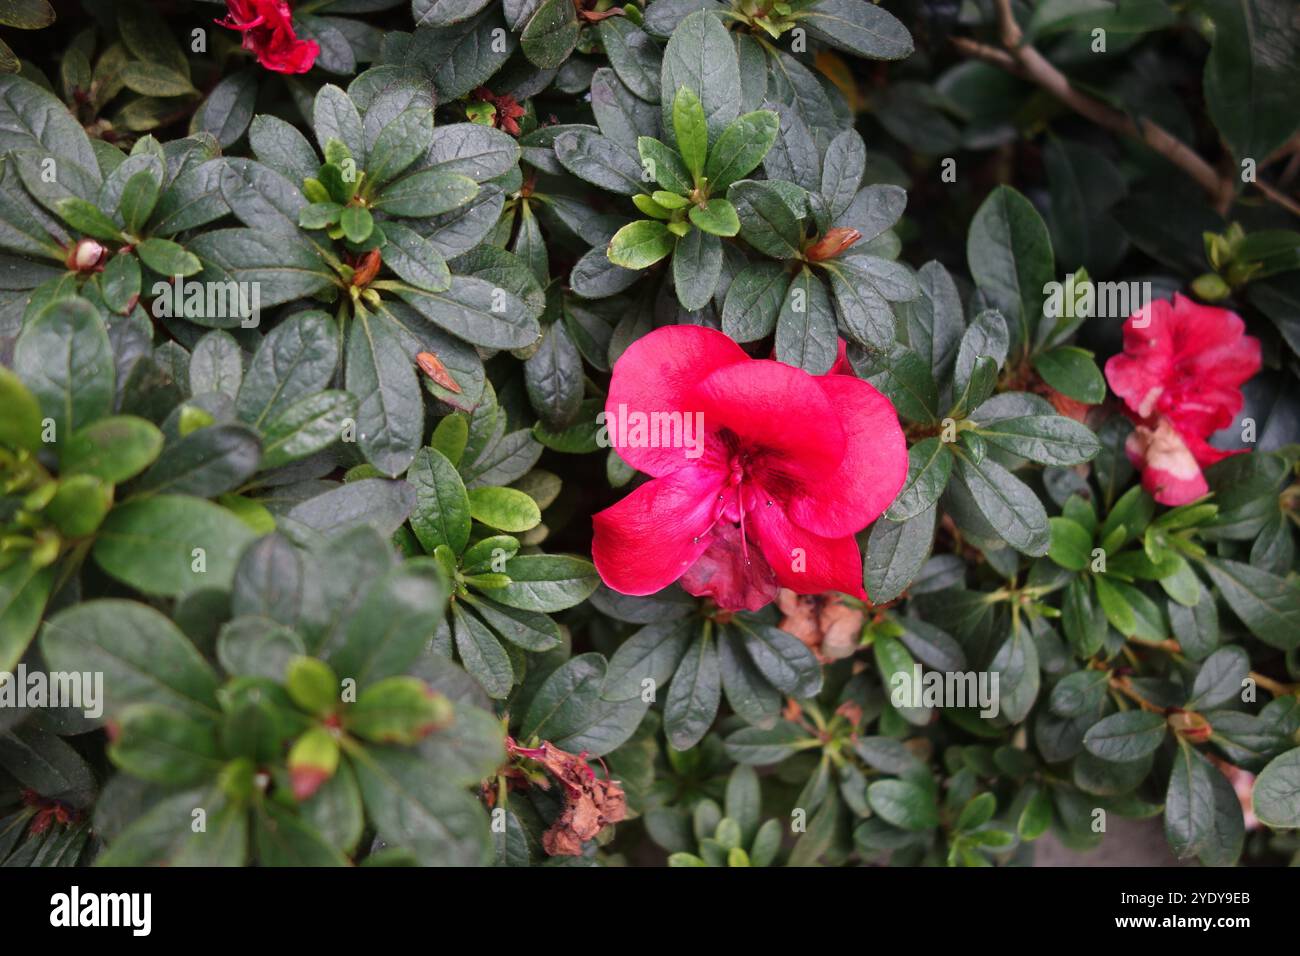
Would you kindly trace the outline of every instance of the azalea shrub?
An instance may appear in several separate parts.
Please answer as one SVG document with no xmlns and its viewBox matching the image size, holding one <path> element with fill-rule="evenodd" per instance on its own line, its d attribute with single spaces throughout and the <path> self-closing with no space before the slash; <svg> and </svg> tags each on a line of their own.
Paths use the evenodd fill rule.
<svg viewBox="0 0 1300 956">
<path fill-rule="evenodd" d="M 1290 0 L 501 0 L 10 0 L 0 7 L 0 852 L 4 865 L 1030 865 L 1044 842 L 1086 852 L 1122 825 L 1163 828 L 1172 857 L 1213 866 L 1300 860 L 1300 605 L 1295 534 L 1300 505 L 1300 23 Z"/>
</svg>

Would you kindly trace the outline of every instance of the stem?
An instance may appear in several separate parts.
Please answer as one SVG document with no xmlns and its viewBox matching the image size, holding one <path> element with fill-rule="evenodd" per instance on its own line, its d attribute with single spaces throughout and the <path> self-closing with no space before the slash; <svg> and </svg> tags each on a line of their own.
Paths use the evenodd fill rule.
<svg viewBox="0 0 1300 956">
<path fill-rule="evenodd" d="M 1051 94 L 1066 106 L 1100 126 L 1141 141 L 1189 175 L 1211 198 L 1221 213 L 1226 213 L 1235 195 L 1235 177 L 1220 175 L 1210 163 L 1159 125 L 1146 118 L 1135 119 L 1074 88 L 1068 78 L 1030 44 L 1023 42 L 1023 34 L 1015 20 L 1010 0 L 994 0 L 997 9 L 1003 50 L 964 38 L 954 38 L 952 42 L 964 54 L 980 59 L 1034 83 Z M 1254 184 L 1265 197 L 1296 215 L 1300 215 L 1300 203 L 1269 184 L 1257 180 Z"/>
</svg>

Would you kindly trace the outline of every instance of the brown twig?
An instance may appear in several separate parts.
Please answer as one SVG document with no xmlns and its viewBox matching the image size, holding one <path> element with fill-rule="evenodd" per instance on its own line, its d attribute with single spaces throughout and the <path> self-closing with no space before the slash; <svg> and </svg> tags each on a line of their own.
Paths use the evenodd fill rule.
<svg viewBox="0 0 1300 956">
<path fill-rule="evenodd" d="M 1210 197 L 1221 212 L 1227 212 L 1235 194 L 1234 176 L 1221 174 L 1201 156 L 1162 127 L 1147 118 L 1136 119 L 1073 87 L 1069 79 L 1030 44 L 1023 42 L 1023 33 L 1015 19 L 1010 0 L 995 0 L 1001 39 L 1005 51 L 964 38 L 953 38 L 953 44 L 965 54 L 992 64 L 1036 84 L 1074 111 L 1107 129 L 1139 140 L 1188 174 Z M 1269 184 L 1257 181 L 1253 184 L 1271 201 L 1300 216 L 1300 203 Z"/>
<path fill-rule="evenodd" d="M 1300 694 L 1300 684 L 1287 684 L 1276 680 L 1258 672 L 1251 670 L 1247 676 L 1258 686 L 1266 690 L 1275 697 L 1281 697 Z M 1176 639 L 1170 638 L 1157 642 L 1140 641 L 1139 646 L 1158 649 L 1173 654 L 1180 654 L 1184 653 L 1180 643 Z"/>
</svg>

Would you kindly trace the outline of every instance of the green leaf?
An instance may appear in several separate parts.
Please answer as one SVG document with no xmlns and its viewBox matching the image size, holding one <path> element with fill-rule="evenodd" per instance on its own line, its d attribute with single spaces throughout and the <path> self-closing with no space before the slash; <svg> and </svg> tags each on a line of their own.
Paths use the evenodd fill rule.
<svg viewBox="0 0 1300 956">
<path fill-rule="evenodd" d="M 539 349 L 524 363 L 524 378 L 530 402 L 548 428 L 561 429 L 574 423 L 580 413 L 584 387 L 584 376 L 581 355 L 563 322 L 556 322 L 546 328 Z"/>
<path fill-rule="evenodd" d="M 1244 563 L 1223 559 L 1205 559 L 1202 565 L 1228 605 L 1254 635 L 1271 646 L 1284 650 L 1290 650 L 1300 646 L 1300 589 L 1292 582 Z"/>
<path fill-rule="evenodd" d="M 553 620 L 544 614 L 505 607 L 471 594 L 463 599 L 472 605 L 493 631 L 513 644 L 526 650 L 541 653 L 558 646 L 561 641 L 561 632 Z"/>
<path fill-rule="evenodd" d="M 13 368 L 39 403 L 42 415 L 53 420 L 56 427 L 54 439 L 59 440 L 113 411 L 115 371 L 112 351 L 104 322 L 92 304 L 84 299 L 66 298 L 57 300 L 26 322 L 15 346 Z"/>
<path fill-rule="evenodd" d="M 661 53 L 658 46 L 649 35 L 633 24 L 629 17 L 609 17 L 599 22 L 598 28 L 603 48 L 611 66 L 622 82 L 639 98 L 651 103 L 658 102 L 660 94 Z"/>
<path fill-rule="evenodd" d="M 1050 545 L 1050 527 L 1046 513 L 1037 495 L 1026 485 L 1000 465 L 988 458 L 977 464 L 967 454 L 959 456 L 957 474 L 990 525 L 1000 537 L 1017 550 L 1029 556 L 1041 556 L 1048 552 Z"/>
<path fill-rule="evenodd" d="M 803 229 L 794 213 L 778 191 L 768 181 L 742 180 L 729 187 L 727 197 L 736 210 L 741 226 L 741 236 L 760 252 L 778 259 L 788 259 L 799 255 Z"/>
<path fill-rule="evenodd" d="M 1089 531 L 1071 519 L 1054 515 L 1049 520 L 1051 531 L 1051 543 L 1049 549 L 1049 557 L 1058 565 L 1072 571 L 1082 571 L 1088 567 L 1092 558 L 1093 537 Z"/>
<path fill-rule="evenodd" d="M 157 203 L 160 193 L 160 185 L 151 172 L 147 170 L 141 170 L 130 177 L 122 191 L 118 206 L 118 212 L 124 222 L 126 230 L 133 234 L 139 234 L 144 228 Z"/>
<path fill-rule="evenodd" d="M 820 691 L 822 684 L 821 666 L 810 649 L 795 637 L 782 629 L 760 624 L 750 625 L 737 620 L 736 625 L 745 635 L 745 649 L 758 669 L 769 682 L 784 694 L 799 698 L 815 697 Z"/>
<path fill-rule="evenodd" d="M 1243 694 L 1243 685 L 1251 670 L 1251 662 L 1246 650 L 1233 645 L 1220 648 L 1206 658 L 1196 676 L 1192 689 L 1192 695 L 1184 706 L 1189 710 L 1204 711 L 1224 705 Z"/>
<path fill-rule="evenodd" d="M 130 312 L 138 302 L 142 284 L 140 262 L 132 255 L 116 255 L 108 260 L 99 278 L 99 282 L 105 303 L 113 311 L 123 315 Z"/>
<path fill-rule="evenodd" d="M 996 796 L 989 792 L 984 792 L 973 797 L 966 802 L 958 816 L 955 826 L 956 831 L 970 831 L 982 826 L 990 820 L 996 811 L 997 805 Z"/>
<path fill-rule="evenodd" d="M 499 276 L 492 281 L 472 276 L 452 275 L 449 289 L 439 292 L 410 288 L 397 288 L 397 295 L 421 316 L 442 330 L 471 344 L 493 349 L 526 347 L 532 345 L 539 337 L 540 329 L 535 313 L 529 305 L 502 284 Z"/>
<path fill-rule="evenodd" d="M 776 763 L 805 748 L 810 744 L 816 744 L 816 739 L 811 737 L 799 725 L 783 721 L 770 728 L 748 727 L 735 732 L 728 736 L 725 742 L 726 754 L 738 763 L 755 766 Z"/>
<path fill-rule="evenodd" d="M 369 210 L 363 207 L 350 205 L 345 207 L 340 215 L 339 224 L 346 238 L 353 243 L 363 243 L 370 237 L 374 227 L 373 218 Z"/>
<path fill-rule="evenodd" d="M 972 276 L 991 301 L 1010 321 L 1012 345 L 1032 341 L 1032 334 L 1041 316 L 1045 285 L 1054 279 L 1054 257 L 1049 233 L 1045 224 L 1030 202 L 1012 187 L 1000 186 L 993 190 L 976 213 L 970 227 L 967 242 L 967 256 Z"/>
<path fill-rule="evenodd" d="M 331 225 L 338 223 L 344 208 L 336 201 L 310 203 L 299 212 L 298 224 L 302 227 L 308 229 L 323 229 Z"/>
<path fill-rule="evenodd" d="M 474 519 L 494 529 L 514 533 L 525 532 L 537 526 L 541 520 L 540 511 L 535 501 L 526 493 L 511 488 L 495 487 L 480 487 L 468 491 L 469 511 Z"/>
<path fill-rule="evenodd" d="M 454 635 L 457 651 L 466 670 L 479 682 L 490 697 L 502 700 L 508 695 L 515 682 L 515 675 L 508 655 L 492 631 L 475 617 L 463 611 L 457 604 L 453 609 Z"/>
<path fill-rule="evenodd" d="M 1199 853 L 1212 836 L 1215 823 L 1215 807 L 1213 778 L 1220 773 L 1199 753 L 1188 744 L 1182 741 L 1176 754 L 1165 800 L 1165 834 L 1171 848 L 1179 859 L 1186 859 Z"/>
<path fill-rule="evenodd" d="M 416 490 L 416 504 L 411 516 L 411 526 L 427 553 L 431 553 L 438 545 L 448 545 L 456 555 L 464 550 L 469 538 L 471 523 L 470 502 L 462 480 L 454 465 L 435 448 L 422 448 L 416 455 L 406 477 Z"/>
<path fill-rule="evenodd" d="M 306 651 L 302 640 L 294 630 L 276 623 L 268 617 L 245 616 L 234 618 L 221 627 L 217 641 L 217 659 L 228 674 L 264 677 L 278 683 L 284 681 L 291 662 L 302 658 Z M 338 696 L 337 686 L 331 675 L 328 691 L 328 699 L 331 706 Z"/>
<path fill-rule="evenodd" d="M 287 408 L 266 426 L 263 432 L 261 469 L 276 468 L 324 450 L 339 440 L 348 421 L 356 419 L 358 404 L 355 396 L 340 390 L 326 390 L 302 399 Z"/>
<path fill-rule="evenodd" d="M 921 424 L 932 424 L 938 421 L 938 387 L 929 366 L 918 354 L 897 345 L 889 354 L 882 356 L 878 365 L 865 374 L 869 382 L 889 397 L 903 418 Z"/>
<path fill-rule="evenodd" d="M 1074 346 L 1061 346 L 1036 355 L 1033 361 L 1034 366 L 1047 384 L 1068 397 L 1089 404 L 1098 404 L 1105 400 L 1106 392 L 1105 381 L 1090 352 Z"/>
<path fill-rule="evenodd" d="M 692 311 L 704 308 L 711 300 L 721 277 L 724 260 L 722 244 L 718 237 L 703 229 L 693 229 L 677 241 L 673 251 L 672 268 L 674 284 L 678 300 L 684 309 Z M 692 207 L 692 213 L 698 211 Z"/>
<path fill-rule="evenodd" d="M 672 677 L 696 631 L 688 621 L 677 620 L 653 623 L 641 628 L 621 643 L 609 661 L 607 679 L 601 695 L 610 701 L 630 700 L 642 694 L 644 681 L 649 680 L 657 687 L 662 686 Z"/>
<path fill-rule="evenodd" d="M 710 193 L 720 194 L 735 182 L 743 178 L 759 165 L 775 143 L 779 128 L 779 114 L 769 110 L 761 110 L 742 115 L 728 125 L 709 152 L 704 171 Z"/>
<path fill-rule="evenodd" d="M 97 169 L 95 153 L 81 124 L 62 103 L 46 89 L 26 79 L 11 75 L 0 76 L 0 150 L 9 151 L 30 148 L 36 149 L 43 155 L 52 155 L 75 164 L 83 170 L 92 171 Z"/>
<path fill-rule="evenodd" d="M 238 488 L 257 471 L 261 455 L 261 444 L 255 432 L 240 424 L 221 424 L 198 429 L 166 447 L 157 461 L 140 479 L 138 491 L 210 498 Z"/>
<path fill-rule="evenodd" d="M 0 366 L 0 403 L 6 410 L 6 414 L 0 417 L 0 445 L 13 449 L 23 449 L 37 453 L 42 447 L 41 426 L 42 412 L 36 399 L 19 377 L 7 368 Z"/>
<path fill-rule="evenodd" d="M 609 261 L 623 268 L 636 270 L 646 268 L 662 259 L 673 251 L 676 240 L 661 221 L 649 220 L 639 220 L 628 224 L 617 231 L 611 239 L 607 251 Z"/>
<path fill-rule="evenodd" d="M 560 134 L 555 138 L 554 149 L 556 159 L 574 175 L 605 190 L 629 196 L 639 194 L 644 184 L 642 165 L 628 148 L 614 140 L 588 128 L 577 128 Z"/>
<path fill-rule="evenodd" d="M 362 792 L 367 815 L 384 841 L 412 852 L 422 866 L 469 866 L 486 864 L 492 855 L 487 818 L 477 800 L 466 791 L 452 788 L 443 780 L 438 766 L 409 749 L 388 747 L 368 747 L 352 760 Z"/>
<path fill-rule="evenodd" d="M 708 11 L 696 11 L 684 18 L 673 31 L 663 54 L 660 97 L 663 110 L 663 128 L 672 128 L 672 113 L 678 88 L 686 87 L 695 92 L 701 103 L 707 126 L 709 142 L 715 142 L 728 125 L 739 115 L 742 97 L 740 71 L 734 42 L 718 17 Z"/>
<path fill-rule="evenodd" d="M 1289 751 L 1273 759 L 1257 777 L 1253 791 L 1253 808 L 1256 816 L 1268 826 L 1279 829 L 1300 828 L 1300 747 Z"/>
<path fill-rule="evenodd" d="M 221 229 L 200 234 L 188 242 L 190 251 L 201 259 L 213 273 L 211 281 L 257 283 L 261 291 L 259 304 L 262 309 L 315 294 L 336 281 L 336 277 L 314 246 L 298 237 L 249 229 Z M 203 324 L 230 326 L 239 324 L 239 316 L 219 321 L 210 319 Z"/>
<path fill-rule="evenodd" d="M 0 571 L 0 672 L 13 673 L 38 628 L 55 580 L 55 566 L 38 569 L 33 567 L 29 561 L 19 560 Z"/>
<path fill-rule="evenodd" d="M 221 767 L 214 723 L 199 720 L 162 705 L 142 703 L 127 708 L 118 719 L 118 732 L 108 749 L 108 755 L 117 766 L 136 777 L 168 786 L 183 786 L 198 783 L 215 775 Z"/>
<path fill-rule="evenodd" d="M 215 784 L 170 794 L 153 805 L 121 832 L 95 861 L 98 866 L 239 866 L 247 863 L 248 815 L 246 807 L 232 803 Z M 195 807 L 203 807 L 207 813 L 207 829 L 201 833 L 193 833 L 191 813 Z"/>
<path fill-rule="evenodd" d="M 542 0 L 522 31 L 520 45 L 527 59 L 540 69 L 556 69 L 566 61 L 577 44 L 580 33 L 580 26 L 575 8 L 569 0 Z"/>
<path fill-rule="evenodd" d="M 185 496 L 162 495 L 129 501 L 115 508 L 102 525 L 92 553 L 99 566 L 111 576 L 147 594 L 172 597 L 198 588 L 223 588 L 229 586 L 240 553 L 256 534 L 234 514 L 212 503 Z"/>
<path fill-rule="evenodd" d="M 60 475 L 67 476 L 81 474 L 92 475 L 110 484 L 117 484 L 137 475 L 156 459 L 163 446 L 163 436 L 156 426 L 146 420 L 132 416 L 113 416 L 101 419 L 74 432 L 62 446 L 60 454 Z"/>
<path fill-rule="evenodd" d="M 329 657 L 329 663 L 341 679 L 352 678 L 361 687 L 405 672 L 420 655 L 433 635 L 447 602 L 448 584 L 439 565 L 432 559 L 418 557 L 390 570 L 372 586 L 347 625 L 342 643 Z"/>
<path fill-rule="evenodd" d="M 789 276 L 782 264 L 764 261 L 747 265 L 733 280 L 728 289 L 722 312 L 722 329 L 730 337 L 739 342 L 748 342 L 767 337 L 775 330 L 778 316 L 790 282 Z"/>
<path fill-rule="evenodd" d="M 411 108 L 404 111 L 383 127 L 369 152 L 370 158 L 366 171 L 368 180 L 375 184 L 383 184 L 394 178 L 427 153 L 433 142 L 434 122 L 432 110 L 427 108 Z"/>
<path fill-rule="evenodd" d="M 1259 162 L 1284 143 L 1300 126 L 1300 105 L 1291 93 L 1300 85 L 1300 27 L 1285 4 L 1263 0 L 1203 0 L 1198 9 L 1213 19 L 1212 47 L 1204 69 L 1204 94 L 1210 117 L 1231 148 L 1238 161 L 1251 157 Z"/>
<path fill-rule="evenodd" d="M 822 263 L 829 280 L 839 320 L 851 339 L 873 350 L 887 351 L 894 345 L 896 337 L 894 311 L 886 297 L 880 293 L 871 275 L 845 260 Z"/>
<path fill-rule="evenodd" d="M 242 421 L 256 428 L 262 428 L 282 415 L 297 402 L 327 388 L 336 371 L 338 360 L 337 332 L 333 321 L 322 311 L 299 312 L 279 324 L 263 338 L 241 382 L 235 404 L 236 415 Z"/>
<path fill-rule="evenodd" d="M 994 372 L 1006 362 L 1009 350 L 1009 332 L 1003 315 L 995 309 L 986 309 L 977 315 L 962 336 L 954 368 L 954 394 L 967 390 L 969 382 L 975 378 L 980 357 L 991 358 Z M 979 402 L 962 403 L 968 412 Z"/>
<path fill-rule="evenodd" d="M 1041 684 L 1039 657 L 1035 640 L 1026 627 L 1022 624 L 1016 627 L 994 656 L 988 669 L 999 674 L 999 703 L 1001 715 L 1012 723 L 1019 723 L 1028 716 L 1038 695 Z"/>
<path fill-rule="evenodd" d="M 1090 727 L 1084 736 L 1083 743 L 1088 752 L 1102 759 L 1117 763 L 1124 763 L 1136 761 L 1154 752 L 1164 740 L 1166 735 L 1166 721 L 1162 714 L 1139 710 L 1131 710 L 1110 715 Z"/>
<path fill-rule="evenodd" d="M 885 516 L 892 521 L 904 521 L 922 513 L 937 501 L 947 485 L 953 465 L 953 457 L 947 444 L 938 437 L 931 437 L 919 441 L 909 449 L 909 463 L 907 477 L 898 495 L 886 511 Z"/>
<path fill-rule="evenodd" d="M 1075 654 L 1082 658 L 1091 657 L 1099 651 L 1107 635 L 1107 617 L 1094 601 L 1092 590 L 1085 578 L 1074 577 L 1067 586 L 1062 609 L 1062 622 L 1065 633 Z"/>
<path fill-rule="evenodd" d="M 871 600 L 878 604 L 887 602 L 899 596 L 912 582 L 929 556 L 933 545 L 937 508 L 933 505 L 901 522 L 884 517 L 877 520 L 872 527 L 868 540 L 864 565 L 864 585 Z"/>
<path fill-rule="evenodd" d="M 171 240 L 159 238 L 148 238 L 137 245 L 136 252 L 142 262 L 153 271 L 164 276 L 189 276 L 200 272 L 203 267 L 198 257 Z"/>
<path fill-rule="evenodd" d="M 739 232 L 740 224 L 735 208 L 726 199 L 717 198 L 708 200 L 703 206 L 695 205 L 690 207 L 689 214 L 690 221 L 703 231 L 719 236 L 727 237 L 734 236 Z"/>
<path fill-rule="evenodd" d="M 319 831 L 301 816 L 273 802 L 268 801 L 259 804 L 254 817 L 253 841 L 259 867 L 340 867 L 348 865 L 348 861 L 338 849 L 331 845 Z"/>
<path fill-rule="evenodd" d="M 908 831 L 917 832 L 933 828 L 939 825 L 938 807 L 933 789 L 910 780 L 896 779 L 886 779 L 873 782 L 867 789 L 867 798 L 872 810 L 884 820 L 892 825 Z"/>
<path fill-rule="evenodd" d="M 573 657 L 551 673 L 538 689 L 528 706 L 519 727 L 521 739 L 539 738 L 556 740 L 573 732 L 575 728 L 586 722 L 589 713 L 600 704 L 601 690 L 606 681 L 607 666 L 603 657 L 595 653 L 587 653 Z"/>
<path fill-rule="evenodd" d="M 782 704 L 782 695 L 761 673 L 746 650 L 744 636 L 734 629 L 726 628 L 719 632 L 718 647 L 723 689 L 729 704 L 739 717 L 755 727 L 772 727 L 776 721 Z"/>
<path fill-rule="evenodd" d="M 258 69 L 244 69 L 224 77 L 210 92 L 191 119 L 190 133 L 206 132 L 212 135 L 223 150 L 228 150 L 242 137 L 253 117 L 258 87 Z"/>
<path fill-rule="evenodd" d="M 481 186 L 468 175 L 437 169 L 418 171 L 385 186 L 375 198 L 374 208 L 394 216 L 422 219 L 447 213 L 460 208 L 478 196 Z"/>
<path fill-rule="evenodd" d="M 1081 423 L 1061 415 L 1044 415 L 1005 419 L 978 427 L 975 431 L 987 442 L 1014 454 L 1040 464 L 1063 466 L 1079 464 L 1091 460 L 1101 447 L 1092 429 Z"/>
<path fill-rule="evenodd" d="M 698 183 L 703 174 L 707 158 L 709 133 L 702 104 L 696 92 L 689 87 L 683 86 L 677 89 L 672 105 L 672 122 L 677 148 L 687 169 Z"/>
<path fill-rule="evenodd" d="M 156 610 L 134 602 L 121 600 L 93 600 L 73 606 L 50 617 L 40 636 L 41 653 L 50 669 L 72 672 L 98 671 L 104 674 L 105 712 L 111 717 L 135 703 L 154 703 L 197 716 L 216 714 L 217 677 L 203 657 L 174 624 Z"/>
<path fill-rule="evenodd" d="M 854 55 L 877 60 L 902 60 L 913 52 L 913 42 L 907 28 L 892 14 L 880 7 L 849 0 L 818 0 L 795 15 L 795 22 L 802 26 L 807 26 L 816 37 L 831 45 Z"/>
<path fill-rule="evenodd" d="M 348 337 L 345 380 L 346 389 L 359 399 L 357 418 L 358 443 L 367 460 L 385 475 L 396 476 L 407 470 L 422 442 L 424 426 L 424 406 L 411 360 L 391 319 L 384 315 L 364 314 L 354 318 Z"/>
<path fill-rule="evenodd" d="M 519 609 L 550 613 L 574 606 L 587 598 L 599 583 L 599 578 L 591 562 L 570 555 L 518 555 L 506 562 L 506 572 L 512 583 L 492 592 L 492 598 L 499 603 Z"/>
<path fill-rule="evenodd" d="M 1050 706 L 1053 713 L 1063 717 L 1092 717 L 1100 713 L 1109 689 L 1107 671 L 1090 669 L 1077 671 L 1066 676 L 1053 687 L 1050 697 Z"/>
<path fill-rule="evenodd" d="M 664 726 L 670 746 L 679 751 L 687 750 L 695 746 L 704 736 L 714 721 L 721 698 L 721 675 L 716 644 L 711 636 L 706 634 L 690 645 L 675 672 L 664 703 Z"/>
<path fill-rule="evenodd" d="M 805 266 L 790 283 L 778 319 L 775 344 L 776 358 L 780 361 L 803 369 L 813 375 L 827 374 L 838 356 L 838 340 L 835 316 L 825 284 Z"/>
<path fill-rule="evenodd" d="M 693 187 L 692 175 L 676 150 L 651 137 L 641 136 L 638 140 L 638 151 L 643 167 L 649 171 L 656 182 L 671 194 L 684 197 Z"/>
</svg>

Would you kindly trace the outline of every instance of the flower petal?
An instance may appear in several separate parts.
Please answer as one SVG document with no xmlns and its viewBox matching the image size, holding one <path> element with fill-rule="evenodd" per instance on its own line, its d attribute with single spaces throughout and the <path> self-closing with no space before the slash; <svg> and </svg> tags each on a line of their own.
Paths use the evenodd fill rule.
<svg viewBox="0 0 1300 956">
<path fill-rule="evenodd" d="M 697 326 L 669 326 L 653 331 L 632 343 L 616 362 L 606 403 L 606 422 L 613 445 L 620 457 L 632 467 L 655 476 L 665 475 L 694 462 L 686 453 L 693 449 L 678 447 L 646 447 L 629 443 L 627 429 L 612 427 L 613 422 L 624 420 L 629 413 L 651 414 L 655 412 L 686 415 L 699 410 L 694 395 L 695 386 L 718 368 L 750 361 L 749 357 L 734 341 L 719 331 Z"/>
<path fill-rule="evenodd" d="M 1142 485 L 1157 502 L 1169 506 L 1184 505 L 1208 493 L 1208 487 L 1200 466 L 1182 437 L 1168 419 L 1161 417 L 1153 428 L 1139 423 L 1126 441 L 1126 452 L 1131 462 L 1142 472 Z"/>
<path fill-rule="evenodd" d="M 851 535 L 834 538 L 823 537 L 792 523 L 777 504 L 757 508 L 748 518 L 754 528 L 750 535 L 757 537 L 764 554 L 780 585 L 801 594 L 815 594 L 833 589 L 865 600 L 861 554 L 856 539 Z"/>
<path fill-rule="evenodd" d="M 688 593 L 713 599 L 718 606 L 727 610 L 757 610 L 774 601 L 779 591 L 776 577 L 757 543 L 751 542 L 745 547 L 738 525 L 721 520 L 711 534 L 709 547 L 681 578 L 681 585 Z"/>
<path fill-rule="evenodd" d="M 786 504 L 787 515 L 797 524 L 822 536 L 837 537 L 855 533 L 876 519 L 894 500 L 906 480 L 908 465 L 906 441 L 892 402 L 866 381 L 838 374 L 815 379 L 839 415 L 846 441 L 844 454 L 837 468 L 817 481 L 805 484 Z"/>
<path fill-rule="evenodd" d="M 692 468 L 646 482 L 618 503 L 594 515 L 593 561 L 603 581 L 614 590 L 628 595 L 642 595 L 655 593 L 679 578 L 708 548 L 710 541 L 708 533 L 714 519 L 716 494 L 721 480 L 707 469 Z"/>
<path fill-rule="evenodd" d="M 845 438 L 839 415 L 818 384 L 819 380 L 800 369 L 772 360 L 754 360 L 718 368 L 695 388 L 698 409 L 702 410 L 710 438 L 723 429 L 735 435 L 746 450 L 760 453 L 757 471 L 775 471 L 795 480 L 820 480 L 837 467 L 844 453 Z"/>
</svg>

